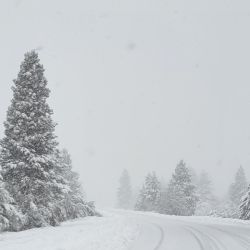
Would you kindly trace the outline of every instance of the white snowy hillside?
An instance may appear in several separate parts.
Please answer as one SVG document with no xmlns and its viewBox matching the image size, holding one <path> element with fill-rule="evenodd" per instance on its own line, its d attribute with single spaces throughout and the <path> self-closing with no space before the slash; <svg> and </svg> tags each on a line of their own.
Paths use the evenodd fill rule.
<svg viewBox="0 0 250 250">
<path fill-rule="evenodd" d="M 0 235 L 0 249 L 9 250 L 90 250 L 214 250 L 245 250 L 250 249 L 250 223 L 246 221 L 242 221 L 233 219 L 226 219 L 207 217 L 184 217 L 161 215 L 149 212 L 136 212 L 120 210 L 110 210 L 103 213 L 104 217 L 89 217 L 63 223 L 60 227 L 49 227 L 29 230 L 16 233 L 4 233 Z"/>
</svg>

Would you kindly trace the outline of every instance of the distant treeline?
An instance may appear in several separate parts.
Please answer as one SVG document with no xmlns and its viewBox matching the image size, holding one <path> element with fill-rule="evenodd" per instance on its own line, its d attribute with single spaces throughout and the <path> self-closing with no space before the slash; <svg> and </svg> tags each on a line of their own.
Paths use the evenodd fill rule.
<svg viewBox="0 0 250 250">
<path fill-rule="evenodd" d="M 117 195 L 118 208 L 141 210 L 139 211 L 152 211 L 164 214 L 172 215 L 187 216 L 193 215 L 202 216 L 216 216 L 230 218 L 250 219 L 250 193 L 247 181 L 243 167 L 240 167 L 236 173 L 234 182 L 231 184 L 227 193 L 223 198 L 219 198 L 214 194 L 211 180 L 207 172 L 203 171 L 198 176 L 194 170 L 186 166 L 185 162 L 182 159 L 177 165 L 171 178 L 168 183 L 159 180 L 155 172 L 150 173 L 147 175 L 141 188 L 137 194 L 133 193 L 130 181 L 130 177 L 128 171 L 124 170 L 120 179 L 119 187 Z"/>
</svg>

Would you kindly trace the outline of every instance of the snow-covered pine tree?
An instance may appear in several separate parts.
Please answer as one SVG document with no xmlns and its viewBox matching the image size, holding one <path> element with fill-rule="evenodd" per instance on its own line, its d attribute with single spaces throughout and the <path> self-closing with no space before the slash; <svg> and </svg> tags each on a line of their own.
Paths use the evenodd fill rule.
<svg viewBox="0 0 250 250">
<path fill-rule="evenodd" d="M 196 185 L 197 189 L 196 191 L 198 199 L 198 200 L 195 213 L 197 215 L 210 215 L 213 209 L 216 202 L 216 200 L 212 192 L 212 186 L 211 181 L 207 172 L 203 171 L 202 171 L 200 175 Z"/>
<path fill-rule="evenodd" d="M 132 198 L 132 191 L 130 177 L 128 172 L 127 169 L 124 169 L 121 176 L 119 180 L 119 187 L 117 193 L 117 206 L 120 208 L 127 209 L 131 208 Z"/>
<path fill-rule="evenodd" d="M 13 98 L 7 113 L 7 119 L 4 124 L 5 128 L 5 136 L 1 141 L 2 150 L 0 156 L 0 163 L 2 167 L 2 174 L 7 189 L 16 202 L 20 209 L 25 214 L 27 219 L 25 228 L 40 227 L 48 224 L 55 225 L 58 223 L 58 212 L 57 201 L 61 200 L 68 189 L 67 183 L 62 176 L 58 175 L 58 166 L 54 156 L 57 145 L 56 137 L 54 133 L 55 127 L 51 117 L 52 111 L 46 101 L 49 96 L 50 91 L 47 87 L 47 81 L 44 76 L 44 70 L 39 61 L 38 55 L 34 50 L 25 54 L 25 58 L 20 67 L 20 71 L 16 80 L 14 80 L 13 93 Z"/>
<path fill-rule="evenodd" d="M 146 204 L 145 199 L 146 201 L 145 190 L 145 185 L 144 183 L 142 187 L 139 191 L 139 193 L 136 199 L 135 205 L 134 209 L 140 211 L 144 211 L 148 210 L 146 208 Z"/>
<path fill-rule="evenodd" d="M 164 200 L 164 204 L 161 204 L 161 211 L 167 214 L 178 215 L 193 215 L 196 207 L 197 199 L 195 192 L 195 187 L 191 180 L 191 176 L 188 169 L 185 164 L 184 161 L 180 161 L 177 165 L 175 169 L 175 173 L 173 174 L 169 184 L 164 195 L 166 196 L 161 198 Z"/>
<path fill-rule="evenodd" d="M 225 201 L 219 206 L 216 207 L 215 213 L 216 213 L 220 216 L 230 218 L 239 218 L 241 217 L 241 213 L 243 212 L 240 207 L 242 203 L 241 202 L 243 197 L 247 192 L 247 182 L 245 174 L 243 167 L 240 167 L 237 171 L 236 173 L 234 182 L 230 185 L 227 197 L 225 197 Z"/>
<path fill-rule="evenodd" d="M 137 201 L 135 207 L 136 210 L 147 211 L 157 211 L 159 210 L 159 206 L 160 196 L 161 190 L 160 183 L 155 173 L 155 172 L 151 173 L 150 173 L 146 176 L 145 181 L 137 199 Z"/>
<path fill-rule="evenodd" d="M 250 208 L 249 191 L 247 191 L 247 182 L 244 170 L 241 166 L 237 171 L 236 173 L 234 182 L 230 185 L 227 195 L 221 199 L 218 199 L 216 203 L 212 212 L 212 215 L 215 216 L 226 218 L 235 218 L 250 219 Z"/>
<path fill-rule="evenodd" d="M 58 156 L 59 164 L 61 167 L 61 171 L 62 171 L 61 175 L 63 175 L 67 182 L 69 186 L 69 192 L 65 193 L 65 197 L 61 203 L 61 207 L 63 207 L 65 212 L 64 215 L 65 219 L 74 219 L 79 217 L 83 217 L 88 215 L 92 216 L 96 214 L 94 204 L 91 202 L 86 202 L 85 199 L 83 190 L 79 180 L 79 176 L 78 173 L 74 172 L 72 169 L 72 163 L 70 155 L 66 149 L 63 149 L 59 154 Z"/>
<path fill-rule="evenodd" d="M 23 225 L 24 221 L 24 217 L 20 212 L 16 206 L 14 202 L 14 199 L 10 196 L 9 192 L 5 189 L 4 182 L 3 184 L 1 173 L 0 175 L 0 232 L 3 231 L 17 231 L 21 229 Z"/>
<path fill-rule="evenodd" d="M 250 220 L 250 186 L 249 184 L 248 189 L 246 193 L 242 198 L 242 200 L 240 206 L 240 218 L 246 220 Z"/>
<path fill-rule="evenodd" d="M 232 203 L 237 207 L 240 205 L 242 196 L 246 193 L 247 189 L 247 180 L 245 174 L 244 168 L 241 165 L 240 167 L 236 173 L 234 182 L 230 185 L 229 190 L 229 196 Z"/>
<path fill-rule="evenodd" d="M 132 188 L 132 194 L 131 205 L 131 209 L 135 209 L 136 203 L 138 202 L 137 197 L 138 199 L 141 189 L 141 187 L 137 186 L 136 186 Z"/>
</svg>

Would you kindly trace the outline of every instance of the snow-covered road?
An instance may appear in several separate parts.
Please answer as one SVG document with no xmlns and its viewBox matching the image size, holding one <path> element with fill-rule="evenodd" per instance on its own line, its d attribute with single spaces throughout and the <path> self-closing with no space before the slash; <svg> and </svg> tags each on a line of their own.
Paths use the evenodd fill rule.
<svg viewBox="0 0 250 250">
<path fill-rule="evenodd" d="M 244 250 L 250 250 L 250 223 L 238 220 L 213 218 L 207 217 L 182 217 L 161 215 L 153 213 L 147 213 L 116 210 L 107 210 L 103 212 L 104 217 L 90 217 L 64 223 L 58 227 L 50 227 L 34 229 L 15 233 L 4 233 L 0 234 L 0 249 L 3 250 Z"/>
<path fill-rule="evenodd" d="M 126 214 L 132 220 L 136 221 L 140 226 L 140 233 L 138 237 L 134 242 L 132 246 L 132 250 L 209 250 L 250 250 L 250 223 L 237 220 L 224 219 L 204 217 L 180 217 L 159 215 L 151 213 L 144 213 L 122 212 L 122 214 Z"/>
</svg>

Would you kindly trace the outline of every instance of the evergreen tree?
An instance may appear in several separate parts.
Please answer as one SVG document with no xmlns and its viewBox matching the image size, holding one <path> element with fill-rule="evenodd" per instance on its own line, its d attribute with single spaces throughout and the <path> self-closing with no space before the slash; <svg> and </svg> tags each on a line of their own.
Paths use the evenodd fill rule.
<svg viewBox="0 0 250 250">
<path fill-rule="evenodd" d="M 139 186 L 135 186 L 137 187 L 133 187 L 132 192 L 131 207 L 131 209 L 135 209 L 136 204 L 138 200 L 137 200 L 139 196 L 141 189 Z"/>
<path fill-rule="evenodd" d="M 149 211 L 158 211 L 159 209 L 160 195 L 161 192 L 160 183 L 155 173 L 155 172 L 151 173 L 150 173 L 146 176 L 145 181 L 137 199 L 137 201 L 135 207 L 136 210 Z"/>
<path fill-rule="evenodd" d="M 195 215 L 210 215 L 214 207 L 216 200 L 212 192 L 212 188 L 211 181 L 207 173 L 208 172 L 202 171 L 197 182 L 197 189 L 196 191 L 198 199 Z"/>
<path fill-rule="evenodd" d="M 229 189 L 229 196 L 232 203 L 237 207 L 240 205 L 242 196 L 246 193 L 247 189 L 247 182 L 245 174 L 245 172 L 242 166 L 241 166 L 236 173 L 234 183 L 232 183 Z"/>
<path fill-rule="evenodd" d="M 145 185 L 144 183 L 142 187 L 139 191 L 138 197 L 137 197 L 135 205 L 135 210 L 144 211 L 148 210 L 147 209 L 146 204 L 146 194 L 145 196 L 146 190 Z"/>
<path fill-rule="evenodd" d="M 122 173 L 122 174 L 119 181 L 119 186 L 117 194 L 117 204 L 119 208 L 127 209 L 131 208 L 132 198 L 132 190 L 131 186 L 130 177 L 128 171 L 125 169 Z"/>
<path fill-rule="evenodd" d="M 180 161 L 175 169 L 175 173 L 173 174 L 169 184 L 163 195 L 161 203 L 161 212 L 168 214 L 177 215 L 193 215 L 195 211 L 197 199 L 195 192 L 195 187 L 191 180 L 191 176 L 188 169 L 183 161 Z"/>
<path fill-rule="evenodd" d="M 203 171 L 202 171 L 200 175 L 199 179 L 197 183 L 197 192 L 199 195 L 199 200 L 210 200 L 212 195 L 212 192 L 211 181 L 209 177 L 207 172 Z"/>
<path fill-rule="evenodd" d="M 74 219 L 79 217 L 83 217 L 89 215 L 94 215 L 96 214 L 94 206 L 95 205 L 91 202 L 86 202 L 85 200 L 84 193 L 82 189 L 82 187 L 79 181 L 79 175 L 75 172 L 72 169 L 72 163 L 70 155 L 66 149 L 64 149 L 60 152 L 59 153 L 58 158 L 62 173 L 60 174 L 66 179 L 67 183 L 69 186 L 69 192 L 65 193 L 65 196 L 63 200 L 60 205 L 61 208 L 64 208 L 64 215 L 62 219 Z"/>
<path fill-rule="evenodd" d="M 60 174 L 60 167 L 54 157 L 57 145 L 56 137 L 54 133 L 55 127 L 51 117 L 52 111 L 47 102 L 50 92 L 47 86 L 47 81 L 44 76 L 44 71 L 43 67 L 40 63 L 36 52 L 32 51 L 25 54 L 25 58 L 21 65 L 19 74 L 16 80 L 14 80 L 13 93 L 13 98 L 7 113 L 7 119 L 4 124 L 5 128 L 5 136 L 1 141 L 2 150 L 0 157 L 0 163 L 2 167 L 2 174 L 7 189 L 27 218 L 26 228 L 43 226 L 48 224 L 55 225 L 58 223 L 58 212 L 57 201 L 63 199 L 64 195 L 69 189 L 66 182 Z"/>
<path fill-rule="evenodd" d="M 240 218 L 246 220 L 250 220 L 250 184 L 246 193 L 242 198 L 242 201 L 240 205 Z"/>
<path fill-rule="evenodd" d="M 214 207 L 213 215 L 214 215 L 227 218 L 239 218 L 246 219 L 250 218 L 247 214 L 249 212 L 247 212 L 249 208 L 248 201 L 247 182 L 244 170 L 241 166 L 237 171 L 236 173 L 234 182 L 230 185 L 228 193 L 226 197 L 225 196 L 223 200 L 217 202 L 217 203 Z"/>
</svg>

